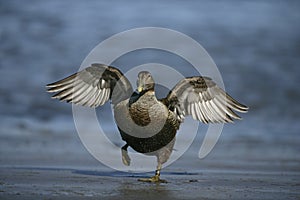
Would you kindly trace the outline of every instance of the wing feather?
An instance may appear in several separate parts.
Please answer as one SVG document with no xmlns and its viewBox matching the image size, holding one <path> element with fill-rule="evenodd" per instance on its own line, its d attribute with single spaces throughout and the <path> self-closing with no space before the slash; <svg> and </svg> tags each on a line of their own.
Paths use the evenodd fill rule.
<svg viewBox="0 0 300 200">
<path fill-rule="evenodd" d="M 190 103 L 190 111 L 192 115 L 193 118 L 197 120 L 198 118 L 196 113 L 195 104 L 196 103 L 192 103 L 191 105 Z"/>
<path fill-rule="evenodd" d="M 113 104 L 116 104 L 123 100 L 129 98 L 133 91 L 132 87 L 130 83 L 127 78 L 123 75 L 121 71 L 114 67 L 109 66 L 102 64 L 92 64 L 92 65 L 79 72 L 65 78 L 56 82 L 46 85 L 48 92 L 55 93 L 52 98 L 53 98 L 72 103 L 85 106 L 94 107 L 101 106 L 111 98 Z"/>
<path fill-rule="evenodd" d="M 223 90 L 219 87 L 210 78 L 206 77 L 199 77 L 189 77 L 182 80 L 171 90 L 167 96 L 164 101 L 168 108 L 173 111 L 175 107 L 176 108 L 184 108 L 181 109 L 177 109 L 175 114 L 190 115 L 196 120 L 200 120 L 204 123 L 216 123 L 233 122 L 233 119 L 242 119 L 234 112 L 239 112 L 243 113 L 248 111 L 248 107 L 240 103 L 229 95 Z M 178 114 L 178 110 L 182 111 Z"/>
</svg>

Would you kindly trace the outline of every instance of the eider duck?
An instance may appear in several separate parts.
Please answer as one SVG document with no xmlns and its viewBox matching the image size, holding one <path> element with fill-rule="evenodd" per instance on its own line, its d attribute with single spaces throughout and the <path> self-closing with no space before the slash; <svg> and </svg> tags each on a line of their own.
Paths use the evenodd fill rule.
<svg viewBox="0 0 300 200">
<path fill-rule="evenodd" d="M 199 76 L 189 77 L 185 78 L 178 82 L 165 98 L 161 99 L 157 99 L 155 95 L 155 83 L 151 74 L 146 71 L 142 71 L 138 74 L 137 85 L 137 90 L 134 91 L 132 86 L 129 81 L 120 70 L 114 67 L 101 64 L 93 64 L 81 71 L 61 80 L 47 85 L 48 92 L 55 92 L 53 98 L 57 99 L 78 105 L 93 107 L 101 106 L 109 101 L 113 104 L 114 116 L 117 125 L 122 138 L 126 144 L 121 148 L 122 156 L 122 160 L 125 165 L 130 165 L 130 158 L 126 149 L 130 147 L 136 151 L 148 155 L 153 155 L 157 157 L 157 166 L 154 177 L 138 180 L 142 181 L 153 182 L 167 182 L 159 178 L 162 166 L 169 158 L 172 152 L 175 141 L 176 133 L 184 119 L 185 116 L 191 115 L 193 119 L 198 120 L 204 123 L 222 123 L 233 122 L 234 119 L 242 119 L 235 112 L 247 113 L 248 107 L 240 103 L 234 99 L 218 86 L 211 78 Z"/>
</svg>

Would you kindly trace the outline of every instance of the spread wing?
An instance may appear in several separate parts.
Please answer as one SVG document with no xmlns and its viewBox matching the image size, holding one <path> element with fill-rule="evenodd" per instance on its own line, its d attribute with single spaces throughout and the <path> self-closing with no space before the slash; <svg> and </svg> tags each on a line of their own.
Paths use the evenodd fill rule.
<svg viewBox="0 0 300 200">
<path fill-rule="evenodd" d="M 70 102 L 79 105 L 94 107 L 101 106 L 111 98 L 113 104 L 116 104 L 121 101 L 125 99 L 129 98 L 133 91 L 132 87 L 130 83 L 127 78 L 123 75 L 121 71 L 116 68 L 102 64 L 93 64 L 89 67 L 88 67 L 81 71 L 61 80 L 47 85 L 48 92 L 52 92 L 56 93 L 52 98 L 58 99 L 62 101 Z"/>
<path fill-rule="evenodd" d="M 234 111 L 243 112 L 247 112 L 248 108 L 247 106 L 243 105 L 234 99 L 223 90 L 219 87 L 210 78 L 206 77 L 190 77 L 182 80 L 170 91 L 168 95 L 163 101 L 167 106 L 170 110 L 174 111 L 180 121 L 182 121 L 185 115 L 192 115 L 193 119 L 198 120 L 204 123 L 214 123 L 233 122 L 233 119 L 242 119 Z"/>
</svg>

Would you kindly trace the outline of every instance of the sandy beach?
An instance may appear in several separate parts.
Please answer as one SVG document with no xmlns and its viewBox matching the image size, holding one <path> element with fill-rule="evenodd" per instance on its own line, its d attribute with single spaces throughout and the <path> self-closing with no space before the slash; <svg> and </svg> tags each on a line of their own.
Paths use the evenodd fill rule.
<svg viewBox="0 0 300 200">
<path fill-rule="evenodd" d="M 149 174 L 144 174 L 136 176 L 110 171 L 96 171 L 52 168 L 17 167 L 15 168 L 1 168 L 1 184 L 0 195 L 1 199 L 103 199 L 154 199 L 158 198 L 169 199 L 295 199 L 299 198 L 299 174 L 295 174 L 239 172 L 229 172 L 207 171 L 200 173 L 174 172 L 165 172 L 164 177 L 170 182 L 163 184 L 154 184 L 137 182 L 137 178 L 143 176 L 149 176 Z"/>
</svg>

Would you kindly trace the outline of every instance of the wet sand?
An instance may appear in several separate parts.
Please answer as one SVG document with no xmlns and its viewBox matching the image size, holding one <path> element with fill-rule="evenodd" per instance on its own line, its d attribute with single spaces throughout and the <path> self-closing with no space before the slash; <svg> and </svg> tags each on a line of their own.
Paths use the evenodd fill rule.
<svg viewBox="0 0 300 200">
<path fill-rule="evenodd" d="M 206 171 L 202 173 L 170 172 L 166 172 L 162 175 L 169 182 L 161 184 L 144 183 L 136 181 L 140 177 L 149 176 L 152 174 L 141 174 L 133 176 L 127 173 L 123 173 L 112 171 L 95 171 L 57 168 L 15 167 L 1 167 L 0 199 L 99 199 L 161 199 L 260 199 L 299 199 L 300 195 L 299 188 L 299 174 L 264 173 L 213 171 Z"/>
</svg>

